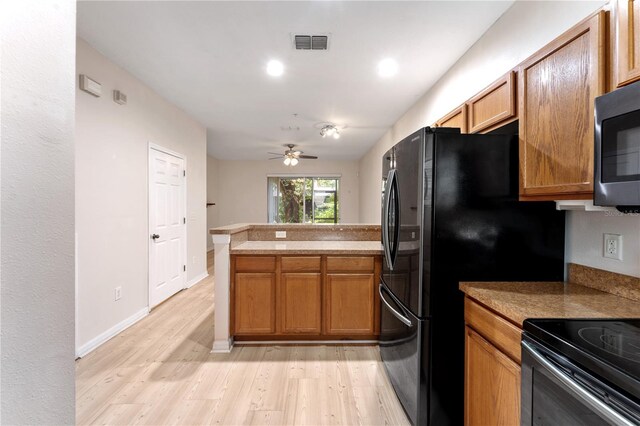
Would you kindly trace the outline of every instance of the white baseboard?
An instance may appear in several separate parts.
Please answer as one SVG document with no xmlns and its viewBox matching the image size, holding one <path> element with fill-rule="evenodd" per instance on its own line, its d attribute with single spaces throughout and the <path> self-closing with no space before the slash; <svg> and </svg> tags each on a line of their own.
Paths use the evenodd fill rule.
<svg viewBox="0 0 640 426">
<path fill-rule="evenodd" d="M 211 353 L 230 353 L 234 343 L 232 338 L 227 339 L 229 340 L 215 341 L 214 341 Z"/>
<path fill-rule="evenodd" d="M 94 338 L 85 344 L 78 348 L 76 348 L 76 358 L 85 356 L 86 355 L 97 348 L 104 343 L 142 319 L 149 314 L 149 308 L 145 307 L 133 315 L 117 324 Z"/>
<path fill-rule="evenodd" d="M 209 276 L 208 272 L 205 271 L 205 272 L 200 275 L 195 277 L 186 283 L 186 289 L 190 288 L 194 285 L 198 283 L 203 280 Z"/>
</svg>

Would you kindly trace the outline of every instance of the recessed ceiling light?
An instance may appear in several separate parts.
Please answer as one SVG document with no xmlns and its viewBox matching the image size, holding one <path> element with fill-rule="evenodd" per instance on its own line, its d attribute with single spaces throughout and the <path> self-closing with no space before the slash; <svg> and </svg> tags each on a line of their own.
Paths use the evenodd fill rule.
<svg viewBox="0 0 640 426">
<path fill-rule="evenodd" d="M 395 60 L 390 58 L 386 58 L 379 62 L 378 67 L 378 73 L 380 77 L 389 77 L 393 76 L 397 73 L 398 69 L 398 65 Z"/>
<path fill-rule="evenodd" d="M 280 61 L 276 60 L 272 60 L 268 62 L 266 70 L 269 75 L 277 77 L 282 75 L 284 71 L 284 67 L 282 63 Z"/>
</svg>

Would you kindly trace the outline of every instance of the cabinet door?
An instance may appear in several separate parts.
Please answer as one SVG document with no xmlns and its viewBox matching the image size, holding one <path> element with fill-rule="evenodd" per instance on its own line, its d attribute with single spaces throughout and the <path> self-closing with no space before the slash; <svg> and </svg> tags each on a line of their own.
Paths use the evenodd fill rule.
<svg viewBox="0 0 640 426">
<path fill-rule="evenodd" d="M 464 104 L 459 107 L 455 109 L 436 122 L 436 127 L 445 127 L 460 128 L 461 133 L 467 133 L 467 106 L 468 105 Z"/>
<path fill-rule="evenodd" d="M 234 286 L 235 334 L 266 334 L 275 333 L 275 300 L 276 296 L 275 287 L 275 273 L 236 273 Z"/>
<path fill-rule="evenodd" d="M 615 4 L 616 26 L 616 52 L 617 74 L 617 88 L 640 79 L 640 0 L 618 0 Z"/>
<path fill-rule="evenodd" d="M 325 308 L 325 333 L 335 335 L 374 335 L 374 273 L 366 274 L 327 274 Z"/>
<path fill-rule="evenodd" d="M 465 340 L 466 347 L 465 356 L 465 425 L 469 426 L 474 425 L 482 426 L 487 425 L 520 425 L 520 389 L 521 377 L 520 366 L 467 326 Z"/>
<path fill-rule="evenodd" d="M 281 276 L 281 305 L 280 310 L 282 317 L 282 333 L 308 334 L 321 334 L 321 273 L 283 273 Z"/>
<path fill-rule="evenodd" d="M 515 72 L 510 72 L 492 84 L 467 102 L 468 108 L 469 124 L 468 129 L 469 133 L 477 133 L 491 128 L 507 121 L 513 121 L 516 116 Z"/>
<path fill-rule="evenodd" d="M 605 79 L 604 34 L 604 12 L 600 12 L 591 18 L 574 27 L 523 63 L 518 70 L 519 90 L 520 184 L 520 197 L 524 200 L 550 200 L 566 198 L 591 198 L 593 191 L 594 144 L 594 98 L 603 93 Z"/>
</svg>

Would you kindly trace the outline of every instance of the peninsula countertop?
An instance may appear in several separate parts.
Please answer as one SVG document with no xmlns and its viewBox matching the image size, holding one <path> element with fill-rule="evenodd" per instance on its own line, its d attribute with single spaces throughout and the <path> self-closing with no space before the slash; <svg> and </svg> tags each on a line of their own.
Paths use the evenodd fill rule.
<svg viewBox="0 0 640 426">
<path fill-rule="evenodd" d="M 232 248 L 230 253 L 238 255 L 247 254 L 329 254 L 354 255 L 381 255 L 383 250 L 380 241 L 288 241 L 246 241 Z"/>
<path fill-rule="evenodd" d="M 522 326 L 524 320 L 531 318 L 640 318 L 640 302 L 577 284 L 560 282 L 461 282 L 459 288 L 469 297 L 481 303 L 515 323 Z"/>
</svg>

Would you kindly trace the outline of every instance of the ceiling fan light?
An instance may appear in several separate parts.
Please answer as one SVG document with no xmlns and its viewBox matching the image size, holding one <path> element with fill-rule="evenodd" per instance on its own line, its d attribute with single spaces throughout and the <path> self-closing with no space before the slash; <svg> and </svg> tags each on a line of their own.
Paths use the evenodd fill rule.
<svg viewBox="0 0 640 426">
<path fill-rule="evenodd" d="M 338 131 L 336 130 L 334 134 L 333 133 L 333 138 L 335 139 L 339 139 L 340 137 L 340 135 Z"/>
<path fill-rule="evenodd" d="M 298 160 L 297 158 L 292 158 L 290 161 L 290 165 L 293 166 L 297 165 L 299 161 Z"/>
<path fill-rule="evenodd" d="M 287 166 L 289 166 L 291 164 L 292 160 L 290 157 L 286 157 L 284 160 L 284 164 Z"/>
</svg>

